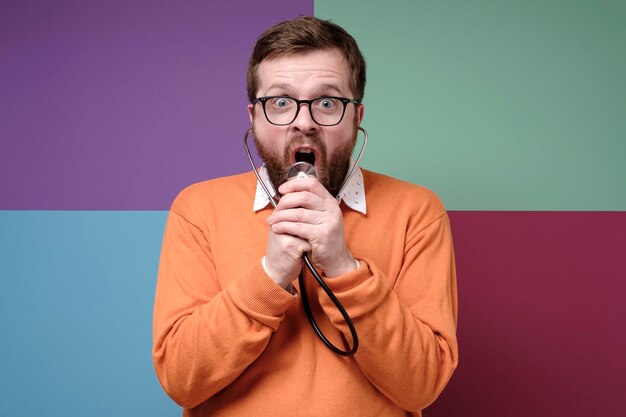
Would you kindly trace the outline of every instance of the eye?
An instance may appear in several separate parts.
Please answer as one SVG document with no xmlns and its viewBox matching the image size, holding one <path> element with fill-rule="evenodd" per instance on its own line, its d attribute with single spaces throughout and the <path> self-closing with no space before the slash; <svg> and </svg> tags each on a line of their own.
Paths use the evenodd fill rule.
<svg viewBox="0 0 626 417">
<path fill-rule="evenodd" d="M 278 108 L 283 108 L 288 106 L 291 104 L 291 100 L 289 98 L 285 97 L 278 97 L 271 100 L 271 105 Z"/>
<path fill-rule="evenodd" d="M 319 103 L 320 107 L 327 110 L 333 109 L 336 105 L 336 101 L 332 99 L 326 98 L 322 99 L 321 99 Z"/>
</svg>

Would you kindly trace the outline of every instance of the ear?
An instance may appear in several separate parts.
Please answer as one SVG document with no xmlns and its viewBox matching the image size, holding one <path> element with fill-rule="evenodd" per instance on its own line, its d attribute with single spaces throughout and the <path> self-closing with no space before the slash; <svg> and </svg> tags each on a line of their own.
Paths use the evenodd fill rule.
<svg viewBox="0 0 626 417">
<path fill-rule="evenodd" d="M 357 105 L 357 122 L 358 120 L 357 126 L 360 126 L 364 116 L 364 106 L 362 103 Z"/>
<path fill-rule="evenodd" d="M 254 113 L 254 104 L 249 103 L 247 107 L 249 115 L 251 125 L 253 125 Z"/>
</svg>

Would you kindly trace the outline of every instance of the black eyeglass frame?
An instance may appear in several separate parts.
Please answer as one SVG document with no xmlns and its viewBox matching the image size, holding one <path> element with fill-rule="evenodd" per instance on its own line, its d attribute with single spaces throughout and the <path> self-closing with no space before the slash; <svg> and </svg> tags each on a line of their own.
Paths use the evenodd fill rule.
<svg viewBox="0 0 626 417">
<path fill-rule="evenodd" d="M 282 95 L 284 96 L 267 96 L 255 98 L 252 102 L 253 105 L 258 102 L 262 104 L 264 114 L 268 123 L 278 126 L 285 126 L 289 125 L 295 121 L 299 114 L 302 104 L 307 104 L 311 118 L 315 123 L 321 126 L 335 126 L 342 122 L 346 110 L 347 104 L 351 103 L 356 105 L 360 104 L 360 101 L 343 97 L 329 96 L 323 96 L 308 100 L 299 100 L 292 97 Z M 313 115 L 311 106 L 313 102 L 322 99 L 327 99 L 325 98 L 338 100 L 342 102 L 343 106 L 341 117 L 337 123 L 331 124 L 324 124 L 317 121 Z M 265 105 L 266 105 L 267 100 L 283 98 L 295 101 L 297 105 L 297 110 L 292 120 L 287 123 L 275 123 L 270 120 L 267 114 Z"/>
</svg>

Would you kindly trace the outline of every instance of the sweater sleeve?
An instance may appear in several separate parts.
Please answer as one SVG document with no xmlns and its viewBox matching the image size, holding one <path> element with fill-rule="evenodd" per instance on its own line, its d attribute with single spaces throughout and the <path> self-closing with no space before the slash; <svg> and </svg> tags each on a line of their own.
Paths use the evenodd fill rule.
<svg viewBox="0 0 626 417">
<path fill-rule="evenodd" d="M 164 389 L 173 400 L 183 407 L 192 408 L 198 405 L 234 381 L 265 349 L 273 332 L 277 330 L 289 305 L 297 299 L 275 284 L 264 272 L 260 259 L 255 264 L 243 268 L 239 276 L 233 278 L 225 288 L 220 288 L 209 242 L 205 232 L 173 209 L 169 214 L 163 239 L 154 309 L 153 334 L 153 361 L 157 375 Z"/>
<path fill-rule="evenodd" d="M 360 267 L 352 273 L 325 280 L 351 316 L 359 336 L 360 345 L 354 359 L 367 379 L 382 393 L 405 410 L 416 412 L 426 407 L 435 400 L 447 383 L 457 365 L 458 351 L 456 335 L 457 298 L 454 257 L 448 216 L 444 214 L 425 228 L 407 235 L 403 263 L 399 276 L 393 281 L 386 277 L 369 259 L 362 259 Z M 350 333 L 341 315 L 323 292 L 319 290 L 318 294 L 320 303 L 336 328 L 342 332 L 346 340 L 350 340 Z"/>
</svg>

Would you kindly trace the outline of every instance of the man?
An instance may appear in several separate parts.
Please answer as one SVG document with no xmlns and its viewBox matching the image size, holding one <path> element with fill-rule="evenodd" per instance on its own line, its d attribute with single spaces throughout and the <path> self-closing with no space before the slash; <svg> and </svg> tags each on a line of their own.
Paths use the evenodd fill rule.
<svg viewBox="0 0 626 417">
<path fill-rule="evenodd" d="M 249 112 L 255 142 L 264 164 L 260 174 L 279 202 L 274 210 L 252 172 L 191 185 L 175 199 L 168 219 L 163 244 L 155 303 L 153 356 L 156 372 L 166 392 L 184 408 L 184 416 L 419 416 L 444 388 L 457 364 L 455 269 L 448 217 L 438 198 L 426 189 L 359 168 L 335 199 L 346 174 L 364 112 L 365 65 L 355 40 L 337 25 L 314 18 L 304 17 L 276 25 L 259 37 L 248 67 Z M 303 271 L 312 310 L 322 331 L 335 346 L 348 351 L 352 338 L 343 317 L 316 284 L 302 262 L 303 253 L 307 254 L 353 320 L 361 343 L 354 356 L 338 356 L 316 337 L 302 309 L 299 286 L 294 280 Z M 287 168 L 300 159 L 314 164 L 320 177 L 286 181 Z"/>
</svg>

